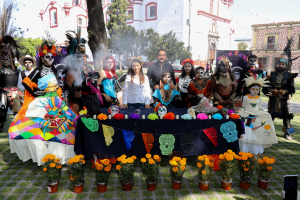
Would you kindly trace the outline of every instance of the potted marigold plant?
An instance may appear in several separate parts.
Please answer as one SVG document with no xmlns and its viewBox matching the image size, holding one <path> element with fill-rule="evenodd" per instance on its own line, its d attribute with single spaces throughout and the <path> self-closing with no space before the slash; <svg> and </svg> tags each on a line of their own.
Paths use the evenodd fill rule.
<svg viewBox="0 0 300 200">
<path fill-rule="evenodd" d="M 157 179 L 158 179 L 160 163 L 161 159 L 162 158 L 157 155 L 154 155 L 152 159 L 152 155 L 148 153 L 149 154 L 146 154 L 145 158 L 141 158 L 141 167 L 143 174 L 145 177 L 147 185 L 147 190 L 150 191 L 155 191 L 156 189 Z"/>
<path fill-rule="evenodd" d="M 122 185 L 122 189 L 125 191 L 131 191 L 133 182 L 134 170 L 135 161 L 136 157 L 135 156 L 129 157 L 123 154 L 122 156 L 118 157 L 117 162 L 118 160 L 118 164 L 116 167 L 117 173 L 120 181 Z"/>
<path fill-rule="evenodd" d="M 170 167 L 170 173 L 172 184 L 172 188 L 175 190 L 180 190 L 181 188 L 182 181 L 183 175 L 185 171 L 186 167 L 186 158 L 182 158 L 177 156 L 174 156 L 170 161 L 169 159 Z"/>
<path fill-rule="evenodd" d="M 267 189 L 268 187 L 268 183 L 269 183 L 273 168 L 274 167 L 272 167 L 276 160 L 274 158 L 270 158 L 265 156 L 263 157 L 259 157 L 258 162 L 257 160 L 256 170 L 258 177 L 258 187 L 262 189 Z"/>
<path fill-rule="evenodd" d="M 96 178 L 97 188 L 99 193 L 103 193 L 107 191 L 107 185 L 108 181 L 111 171 L 112 164 L 109 159 L 104 159 L 97 161 L 95 164 L 95 168 Z"/>
<path fill-rule="evenodd" d="M 254 170 L 254 157 L 252 153 L 239 152 L 239 156 L 237 156 L 238 164 L 238 168 L 240 175 L 240 188 L 245 189 L 249 189 L 251 180 Z"/>
<path fill-rule="evenodd" d="M 80 193 L 83 191 L 84 181 L 85 164 L 85 160 L 83 155 L 77 155 L 73 158 L 69 159 L 68 164 L 68 171 L 69 177 L 73 185 L 73 189 L 75 193 Z"/>
<path fill-rule="evenodd" d="M 48 188 L 48 192 L 50 193 L 54 193 L 57 192 L 58 188 L 59 181 L 61 177 L 61 171 L 62 167 L 60 159 L 55 156 L 56 155 L 51 154 L 47 154 L 42 160 L 43 171 L 45 172 L 47 181 Z"/>
<path fill-rule="evenodd" d="M 205 155 L 201 156 L 198 156 L 197 163 L 197 167 L 199 183 L 199 189 L 203 191 L 207 191 L 209 187 L 210 178 L 211 178 L 214 165 L 214 157 Z"/>
<path fill-rule="evenodd" d="M 223 154 L 221 154 L 220 153 L 218 162 L 219 164 L 221 175 L 221 185 L 224 190 L 230 190 L 232 185 L 232 178 L 235 172 L 236 168 L 236 161 L 237 155 L 233 152 L 230 150 L 229 150 Z"/>
</svg>

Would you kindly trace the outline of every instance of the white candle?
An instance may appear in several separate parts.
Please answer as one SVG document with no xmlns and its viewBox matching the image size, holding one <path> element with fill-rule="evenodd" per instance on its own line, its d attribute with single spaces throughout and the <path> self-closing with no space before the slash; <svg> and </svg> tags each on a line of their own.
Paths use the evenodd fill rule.
<svg viewBox="0 0 300 200">
<path fill-rule="evenodd" d="M 193 119 L 196 119 L 196 116 L 194 114 Z"/>
<path fill-rule="evenodd" d="M 80 113 L 80 117 L 81 116 L 84 114 Z"/>
<path fill-rule="evenodd" d="M 160 116 L 160 119 L 163 119 L 163 116 Z"/>
<path fill-rule="evenodd" d="M 125 119 L 128 119 L 128 115 L 126 113 L 125 115 Z"/>
<path fill-rule="evenodd" d="M 229 115 L 226 115 L 226 119 L 229 119 Z"/>
<path fill-rule="evenodd" d="M 209 115 L 208 118 L 211 119 L 211 115 Z"/>
<path fill-rule="evenodd" d="M 96 120 L 96 115 L 93 115 L 93 119 Z"/>
<path fill-rule="evenodd" d="M 176 115 L 176 119 L 179 119 L 179 115 Z"/>
<path fill-rule="evenodd" d="M 111 119 L 111 115 L 109 115 L 108 118 Z"/>
<path fill-rule="evenodd" d="M 142 115 L 142 119 L 145 119 L 145 115 Z"/>
</svg>

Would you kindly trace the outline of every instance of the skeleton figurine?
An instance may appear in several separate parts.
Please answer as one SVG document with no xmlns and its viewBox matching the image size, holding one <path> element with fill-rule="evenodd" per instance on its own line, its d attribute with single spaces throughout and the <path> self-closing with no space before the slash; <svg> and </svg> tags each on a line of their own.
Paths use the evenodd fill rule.
<svg viewBox="0 0 300 200">
<path fill-rule="evenodd" d="M 158 112 L 159 117 L 164 117 L 164 115 L 168 113 L 168 110 L 166 106 L 162 104 L 159 106 L 157 113 Z"/>
<path fill-rule="evenodd" d="M 113 105 L 109 108 L 108 112 L 111 114 L 112 118 L 116 113 L 119 113 L 119 107 L 115 105 Z"/>
<path fill-rule="evenodd" d="M 240 73 L 241 75 L 242 68 L 238 66 L 236 66 L 232 68 L 232 72 L 234 73 L 236 82 L 238 84 L 240 77 Z"/>
</svg>

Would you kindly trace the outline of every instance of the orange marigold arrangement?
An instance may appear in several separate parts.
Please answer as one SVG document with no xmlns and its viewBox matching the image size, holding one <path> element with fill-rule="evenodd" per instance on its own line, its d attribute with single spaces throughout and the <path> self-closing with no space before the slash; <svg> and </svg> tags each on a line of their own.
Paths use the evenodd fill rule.
<svg viewBox="0 0 300 200">
<path fill-rule="evenodd" d="M 43 158 L 42 159 L 42 164 L 43 170 L 46 175 L 47 183 L 50 184 L 55 184 L 59 182 L 61 175 L 61 168 L 62 170 L 61 160 L 54 155 L 52 154 L 48 154 Z"/>
<path fill-rule="evenodd" d="M 164 119 L 173 120 L 175 119 L 175 114 L 171 112 L 168 113 L 164 115 Z"/>
<path fill-rule="evenodd" d="M 170 169 L 170 174 L 172 182 L 182 182 L 183 175 L 185 171 L 186 167 L 186 158 L 182 158 L 178 156 L 174 156 L 170 161 L 169 159 Z"/>
<path fill-rule="evenodd" d="M 127 157 L 124 153 L 123 155 L 117 158 L 118 164 L 117 162 L 116 168 L 119 179 L 120 182 L 124 184 L 131 183 L 133 182 L 134 168 L 137 157 L 135 156 Z"/>
<path fill-rule="evenodd" d="M 197 166 L 198 176 L 199 182 L 206 183 L 208 183 L 209 182 L 212 175 L 213 168 L 214 166 L 214 162 L 215 158 L 212 156 L 205 155 L 201 155 L 197 157 Z"/>
<path fill-rule="evenodd" d="M 152 155 L 149 153 L 148 152 L 145 156 L 145 158 L 141 158 L 141 167 L 144 177 L 145 175 L 146 182 L 150 183 L 154 183 L 157 182 L 158 177 L 159 173 L 159 169 L 161 160 L 161 157 L 157 155 L 153 155 L 153 158 Z"/>
<path fill-rule="evenodd" d="M 236 167 L 236 162 L 237 156 L 233 151 L 229 149 L 228 151 L 223 154 L 220 154 L 219 157 L 218 161 L 220 169 L 221 175 L 221 180 L 225 182 L 232 182 L 232 178 L 234 174 Z"/>
<path fill-rule="evenodd" d="M 250 182 L 254 171 L 254 158 L 253 154 L 244 152 L 239 152 L 239 155 L 236 156 L 236 158 L 238 161 L 238 168 L 240 175 L 240 180 L 244 182 Z"/>
<path fill-rule="evenodd" d="M 96 179 L 97 184 L 107 184 L 108 182 L 109 177 L 111 172 L 112 164 L 110 160 L 111 159 L 103 159 L 101 160 L 100 160 L 95 163 L 95 167 Z"/>
<path fill-rule="evenodd" d="M 272 157 L 263 156 L 259 156 L 259 159 L 257 161 L 257 165 L 256 170 L 259 180 L 261 180 L 267 182 L 270 180 L 270 177 L 273 171 L 273 166 L 276 160 Z"/>
<path fill-rule="evenodd" d="M 69 158 L 68 165 L 68 171 L 69 177 L 73 185 L 76 186 L 82 185 L 84 182 L 85 160 L 83 155 L 76 155 L 76 156 L 70 159 Z"/>
<path fill-rule="evenodd" d="M 240 115 L 236 114 L 232 113 L 234 114 L 230 114 L 229 117 L 233 119 L 239 119 L 240 117 Z"/>
</svg>

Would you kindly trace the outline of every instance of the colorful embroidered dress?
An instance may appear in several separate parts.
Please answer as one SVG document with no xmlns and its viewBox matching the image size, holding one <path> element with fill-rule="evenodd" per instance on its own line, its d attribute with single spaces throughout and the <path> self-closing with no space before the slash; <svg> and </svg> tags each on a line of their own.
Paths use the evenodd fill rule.
<svg viewBox="0 0 300 200">
<path fill-rule="evenodd" d="M 205 80 L 200 84 L 195 81 L 197 80 L 192 80 L 188 87 L 188 91 L 189 101 L 189 107 L 197 105 L 200 103 L 199 98 L 196 96 L 199 94 L 203 94 L 203 96 L 207 97 L 211 95 L 211 81 L 203 79 Z"/>
</svg>

